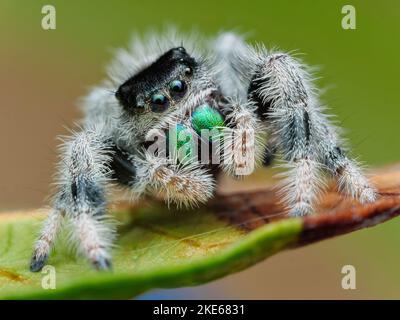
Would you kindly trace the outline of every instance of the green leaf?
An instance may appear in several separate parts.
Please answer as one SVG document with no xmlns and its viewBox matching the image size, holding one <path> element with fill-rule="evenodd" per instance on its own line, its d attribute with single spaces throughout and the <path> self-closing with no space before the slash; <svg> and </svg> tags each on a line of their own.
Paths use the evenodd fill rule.
<svg viewBox="0 0 400 320">
<path fill-rule="evenodd" d="M 300 218 L 287 218 L 282 213 L 282 207 L 271 189 L 242 193 L 235 193 L 218 197 L 206 207 L 190 211 L 173 211 L 156 202 L 142 204 L 138 207 L 120 206 L 112 213 L 120 221 L 118 242 L 113 254 L 113 272 L 95 272 L 83 258 L 76 258 L 66 244 L 65 236 L 61 236 L 48 262 L 56 270 L 56 289 L 42 289 L 42 281 L 46 274 L 30 272 L 28 266 L 33 242 L 46 212 L 7 213 L 0 215 L 0 298 L 5 299 L 19 298 L 28 299 L 109 298 L 131 298 L 153 288 L 171 288 L 201 284 L 242 270 L 284 249 L 297 247 L 327 238 L 377 224 L 400 214 L 400 187 L 393 181 L 399 181 L 400 171 L 399 167 L 379 173 L 374 180 L 381 190 L 381 197 L 376 203 L 364 206 L 339 196 L 332 190 L 326 194 L 315 210 L 321 214 Z"/>
</svg>

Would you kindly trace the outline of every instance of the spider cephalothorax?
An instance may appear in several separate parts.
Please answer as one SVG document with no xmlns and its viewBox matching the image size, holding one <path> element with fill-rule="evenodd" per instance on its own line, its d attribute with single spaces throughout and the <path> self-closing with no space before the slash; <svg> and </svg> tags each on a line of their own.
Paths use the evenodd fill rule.
<svg viewBox="0 0 400 320">
<path fill-rule="evenodd" d="M 256 164 L 269 165 L 274 155 L 280 155 L 288 173 L 281 191 L 290 216 L 310 214 L 321 185 L 319 170 L 324 170 L 336 178 L 340 191 L 363 202 L 373 202 L 377 194 L 354 161 L 347 158 L 342 148 L 335 128 L 323 113 L 309 73 L 300 61 L 286 54 L 269 52 L 262 47 L 255 48 L 245 44 L 240 36 L 226 32 L 212 41 L 205 41 L 203 52 L 195 51 L 193 42 L 175 38 L 155 37 L 145 41 L 135 40 L 130 51 L 120 50 L 110 68 L 107 80 L 91 92 L 83 102 L 85 116 L 81 129 L 63 144 L 58 179 L 58 189 L 54 197 L 53 208 L 35 245 L 31 266 L 31 271 L 38 271 L 43 267 L 64 219 L 70 219 L 80 249 L 97 269 L 110 268 L 110 250 L 114 237 L 114 225 L 106 220 L 107 190 L 110 184 L 124 185 L 137 197 L 161 192 L 168 203 L 187 206 L 205 202 L 213 196 L 218 177 L 218 168 L 230 175 L 241 176 L 251 174 Z M 210 153 L 209 145 L 218 145 L 203 161 L 201 148 L 185 150 L 183 159 L 179 158 L 170 146 L 185 147 L 193 141 L 201 142 Z M 165 153 L 154 147 L 154 131 L 167 135 Z M 183 133 L 191 138 L 183 142 L 175 137 Z M 212 135 L 203 136 L 203 130 L 214 130 Z"/>
</svg>

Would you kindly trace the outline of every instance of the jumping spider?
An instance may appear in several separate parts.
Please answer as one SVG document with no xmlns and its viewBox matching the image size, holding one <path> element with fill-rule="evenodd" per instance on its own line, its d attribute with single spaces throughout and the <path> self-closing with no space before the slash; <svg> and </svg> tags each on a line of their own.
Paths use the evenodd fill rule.
<svg viewBox="0 0 400 320">
<path fill-rule="evenodd" d="M 177 163 L 147 152 L 146 137 L 150 129 L 164 129 L 179 122 L 189 124 L 192 113 L 199 106 L 205 104 L 222 114 L 227 129 L 237 133 L 228 146 L 224 147 L 225 155 L 218 167 L 228 174 L 238 175 L 238 169 L 248 168 L 258 161 L 268 165 L 275 154 L 279 153 L 288 172 L 282 197 L 292 217 L 309 214 L 321 186 L 320 168 L 336 178 L 340 192 L 364 203 L 376 200 L 376 192 L 363 175 L 357 164 L 346 156 L 341 146 L 337 131 L 323 111 L 318 100 L 318 92 L 312 84 L 311 75 L 300 61 L 285 53 L 269 52 L 263 46 L 255 47 L 245 44 L 241 36 L 231 33 L 223 33 L 212 41 L 204 41 L 204 51 L 198 52 L 199 42 L 188 39 L 153 36 L 145 40 L 135 39 L 130 50 L 119 50 L 108 72 L 108 79 L 101 86 L 94 88 L 83 101 L 85 115 L 80 131 L 63 143 L 58 179 L 58 190 L 55 194 L 52 209 L 35 244 L 30 267 L 31 271 L 39 271 L 45 263 L 64 218 L 68 218 L 80 249 L 96 269 L 107 269 L 111 267 L 110 251 L 114 238 L 116 228 L 105 219 L 107 203 L 106 190 L 111 182 L 128 187 L 137 196 L 163 191 L 168 202 L 189 205 L 205 202 L 213 196 L 217 176 L 206 166 L 196 162 Z M 247 139 L 248 132 L 253 132 L 256 139 Z M 243 157 L 239 164 L 235 158 L 239 154 Z M 266 136 L 266 143 L 259 142 Z"/>
</svg>

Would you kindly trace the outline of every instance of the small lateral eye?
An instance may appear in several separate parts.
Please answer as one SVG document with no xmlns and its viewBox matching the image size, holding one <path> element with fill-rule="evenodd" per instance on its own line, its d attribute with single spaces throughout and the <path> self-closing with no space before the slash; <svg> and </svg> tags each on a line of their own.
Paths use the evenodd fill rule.
<svg viewBox="0 0 400 320">
<path fill-rule="evenodd" d="M 192 75 L 193 71 L 192 68 L 188 67 L 186 67 L 184 72 L 185 72 L 186 75 Z"/>
<path fill-rule="evenodd" d="M 163 112 L 168 108 L 169 104 L 168 98 L 165 95 L 161 94 L 155 94 L 151 96 L 151 110 L 158 113 Z"/>
<path fill-rule="evenodd" d="M 186 89 L 186 85 L 184 81 L 180 80 L 174 80 L 169 84 L 169 88 L 172 95 L 176 95 L 181 96 L 185 93 Z"/>
</svg>

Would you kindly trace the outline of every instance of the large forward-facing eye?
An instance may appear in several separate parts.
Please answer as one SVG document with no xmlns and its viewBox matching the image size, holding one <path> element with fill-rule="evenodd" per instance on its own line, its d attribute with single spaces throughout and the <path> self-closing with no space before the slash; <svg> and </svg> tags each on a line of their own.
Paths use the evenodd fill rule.
<svg viewBox="0 0 400 320">
<path fill-rule="evenodd" d="M 150 100 L 151 106 L 151 110 L 158 113 L 163 112 L 169 107 L 169 101 L 167 97 L 165 95 L 161 94 L 155 94 L 151 96 L 151 102 Z"/>
<path fill-rule="evenodd" d="M 171 96 L 175 97 L 176 96 L 181 97 L 185 94 L 186 90 L 186 84 L 184 81 L 180 80 L 174 80 L 169 84 L 169 88 L 171 95 Z"/>
</svg>

